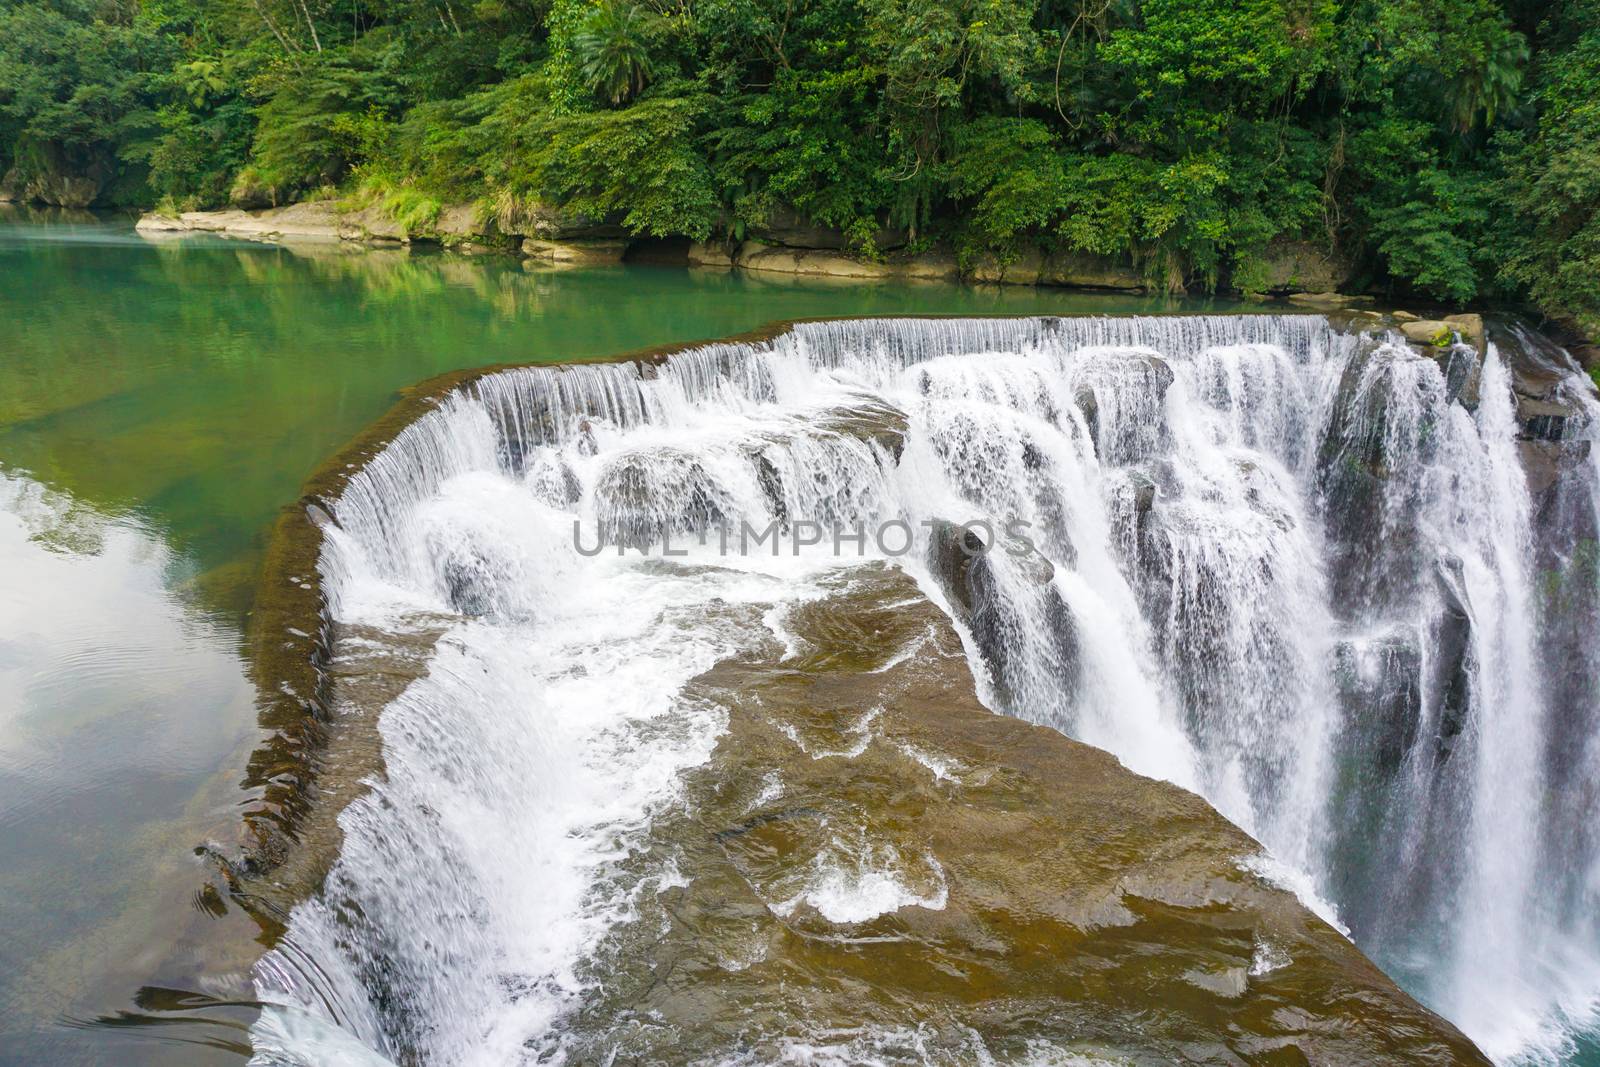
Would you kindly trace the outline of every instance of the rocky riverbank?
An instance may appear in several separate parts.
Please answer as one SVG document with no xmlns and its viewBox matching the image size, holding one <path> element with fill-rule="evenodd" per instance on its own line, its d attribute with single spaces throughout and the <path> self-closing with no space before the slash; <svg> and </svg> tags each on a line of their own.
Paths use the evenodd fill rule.
<svg viewBox="0 0 1600 1067">
<path fill-rule="evenodd" d="M 376 206 L 360 208 L 329 199 L 258 210 L 231 209 L 142 216 L 136 229 L 152 240 L 198 232 L 273 243 L 338 242 L 384 246 L 430 244 L 467 252 L 498 252 L 521 255 L 534 264 L 601 265 L 637 258 L 702 267 L 863 281 L 956 281 L 1143 292 L 1151 283 L 1129 260 L 1076 253 L 1025 252 L 1013 258 L 981 257 L 963 264 L 946 248 L 909 252 L 904 234 L 878 234 L 879 255 L 867 257 L 848 251 L 843 233 L 785 217 L 737 242 L 638 239 L 616 224 L 583 219 L 550 207 L 529 211 L 508 227 L 470 203 L 445 206 L 430 218 L 405 226 Z M 1349 278 L 1349 268 L 1309 243 L 1286 242 L 1269 249 L 1261 289 L 1270 294 L 1316 293 L 1331 296 Z"/>
<path fill-rule="evenodd" d="M 618 225 L 596 222 L 545 207 L 528 212 L 509 230 L 474 204 L 447 205 L 425 220 L 405 226 L 375 205 L 362 208 L 329 199 L 256 210 L 240 208 L 172 214 L 148 213 L 139 218 L 135 230 L 147 239 L 161 240 L 199 233 L 278 244 L 385 248 L 440 247 L 468 254 L 497 253 L 522 257 L 527 267 L 600 266 L 631 260 L 854 282 L 970 282 L 1134 293 L 1151 292 L 1151 282 L 1131 262 L 1079 253 L 1047 255 L 1027 251 L 1007 260 L 983 256 L 964 264 L 948 249 L 908 252 L 902 235 L 880 234 L 882 254 L 870 258 L 846 251 L 844 234 L 785 217 L 737 242 L 636 239 Z M 1347 263 L 1307 242 L 1280 242 L 1268 249 L 1254 299 L 1282 298 L 1306 310 L 1334 312 L 1371 304 L 1373 298 L 1345 292 L 1353 272 Z M 1422 316 L 1399 310 L 1387 324 L 1400 326 L 1419 347 L 1443 348 L 1453 327 L 1477 315 Z M 1600 367 L 1600 346 L 1569 332 L 1563 341 L 1586 368 Z"/>
</svg>

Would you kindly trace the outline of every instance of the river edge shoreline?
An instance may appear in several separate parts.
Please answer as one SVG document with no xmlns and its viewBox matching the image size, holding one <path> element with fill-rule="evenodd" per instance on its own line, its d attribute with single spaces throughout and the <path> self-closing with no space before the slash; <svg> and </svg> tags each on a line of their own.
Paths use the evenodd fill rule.
<svg viewBox="0 0 1600 1067">
<path fill-rule="evenodd" d="M 700 241 L 635 237 L 618 226 L 592 223 L 551 212 L 536 215 L 527 223 L 507 232 L 472 203 L 446 206 L 430 221 L 409 229 L 376 207 L 356 208 L 334 199 L 255 210 L 236 208 L 168 214 L 150 212 L 139 216 L 135 232 L 152 241 L 198 233 L 284 245 L 321 243 L 380 248 L 431 246 L 471 255 L 518 255 L 529 267 L 600 266 L 635 261 L 718 270 L 737 270 L 859 282 L 930 282 L 1033 286 L 1109 293 L 1150 294 L 1157 291 L 1131 261 L 1079 253 L 1044 254 L 1028 250 L 1010 258 L 984 254 L 964 263 L 948 248 L 919 251 L 891 250 L 871 258 L 846 251 L 840 235 L 810 227 L 777 228 L 742 240 Z M 1266 292 L 1245 294 L 1246 299 L 1261 302 L 1283 300 L 1322 311 L 1369 302 L 1372 297 L 1340 291 L 1347 271 L 1314 247 L 1296 242 L 1275 249 Z"/>
</svg>

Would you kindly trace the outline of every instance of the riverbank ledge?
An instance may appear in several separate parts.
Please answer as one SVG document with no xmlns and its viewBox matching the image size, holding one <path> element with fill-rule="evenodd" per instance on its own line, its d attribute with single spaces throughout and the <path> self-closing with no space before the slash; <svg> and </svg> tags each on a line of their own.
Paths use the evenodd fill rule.
<svg viewBox="0 0 1600 1067">
<path fill-rule="evenodd" d="M 862 281 L 956 281 L 1130 292 L 1152 291 L 1151 279 L 1129 259 L 1076 252 L 1045 253 L 1025 249 L 1010 257 L 981 255 L 962 261 L 948 248 L 908 252 L 903 235 L 880 234 L 877 256 L 849 252 L 842 232 L 782 218 L 739 241 L 698 241 L 633 237 L 615 223 L 587 219 L 552 208 L 525 211 L 509 224 L 468 203 L 445 206 L 431 217 L 406 226 L 375 205 L 362 207 L 327 199 L 253 211 L 241 208 L 171 214 L 147 213 L 137 221 L 136 231 L 150 240 L 200 233 L 280 244 L 342 242 L 380 246 L 434 245 L 466 252 L 496 252 L 522 256 L 531 265 L 594 266 L 641 260 L 698 267 Z M 1352 271 L 1336 257 L 1306 242 L 1278 242 L 1267 249 L 1259 282 L 1260 295 L 1310 294 L 1330 309 L 1352 299 L 1339 293 Z"/>
<path fill-rule="evenodd" d="M 433 222 L 427 238 L 416 237 L 392 218 L 375 209 L 345 210 L 335 201 L 318 201 L 256 211 L 235 208 L 213 211 L 184 212 L 177 215 L 150 213 L 141 216 L 134 228 L 139 235 L 154 239 L 200 233 L 272 243 L 325 242 L 340 241 L 381 245 L 407 244 L 424 239 L 453 246 L 472 243 L 475 238 L 484 237 L 474 209 L 466 205 L 442 210 Z"/>
</svg>

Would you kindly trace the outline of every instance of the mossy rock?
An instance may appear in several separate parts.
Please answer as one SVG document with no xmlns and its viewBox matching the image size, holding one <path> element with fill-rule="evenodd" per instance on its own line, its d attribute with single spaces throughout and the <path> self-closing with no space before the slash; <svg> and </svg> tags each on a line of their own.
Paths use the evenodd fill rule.
<svg viewBox="0 0 1600 1067">
<path fill-rule="evenodd" d="M 1450 346 L 1455 341 L 1455 331 L 1445 321 L 1424 319 L 1400 323 L 1401 332 L 1411 341 L 1441 348 Z"/>
</svg>

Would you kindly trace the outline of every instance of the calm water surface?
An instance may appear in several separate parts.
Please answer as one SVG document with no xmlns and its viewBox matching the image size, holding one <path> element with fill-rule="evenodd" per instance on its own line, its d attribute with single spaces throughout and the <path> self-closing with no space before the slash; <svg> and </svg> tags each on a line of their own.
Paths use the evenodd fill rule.
<svg viewBox="0 0 1600 1067">
<path fill-rule="evenodd" d="M 152 243 L 135 235 L 130 222 L 12 212 L 0 215 L 0 1064 L 240 1063 L 256 929 L 235 912 L 206 906 L 209 866 L 194 855 L 197 844 L 232 840 L 245 759 L 255 741 L 253 695 L 238 650 L 265 530 L 315 466 L 391 403 L 397 388 L 445 370 L 502 362 L 567 359 L 742 332 L 779 318 L 875 314 L 1135 312 L 1175 307 L 1155 300 L 1010 288 L 838 283 L 644 266 L 527 271 L 516 261 L 314 246 L 296 250 L 202 237 Z"/>
</svg>

